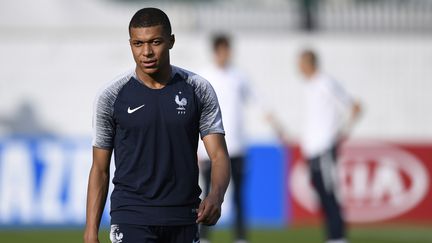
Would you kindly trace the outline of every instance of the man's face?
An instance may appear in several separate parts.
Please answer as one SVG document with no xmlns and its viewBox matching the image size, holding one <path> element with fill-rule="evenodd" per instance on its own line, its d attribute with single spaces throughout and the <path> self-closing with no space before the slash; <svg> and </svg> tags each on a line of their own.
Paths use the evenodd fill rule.
<svg viewBox="0 0 432 243">
<path fill-rule="evenodd" d="M 230 49 L 228 46 L 224 45 L 221 45 L 216 48 L 215 53 L 216 62 L 219 66 L 224 67 L 228 65 L 230 60 L 231 52 L 230 54 Z"/>
<path fill-rule="evenodd" d="M 164 32 L 162 25 L 157 25 L 157 26 L 133 28 L 130 29 L 130 44 L 134 59 L 136 63 L 138 68 L 144 73 L 148 75 L 152 75 L 156 74 L 170 65 L 169 50 L 173 47 L 174 41 L 174 36 L 168 34 Z"/>
<path fill-rule="evenodd" d="M 298 62 L 299 69 L 302 75 L 306 77 L 308 76 L 311 70 L 311 68 L 308 61 L 306 56 L 304 55 L 300 55 Z"/>
</svg>

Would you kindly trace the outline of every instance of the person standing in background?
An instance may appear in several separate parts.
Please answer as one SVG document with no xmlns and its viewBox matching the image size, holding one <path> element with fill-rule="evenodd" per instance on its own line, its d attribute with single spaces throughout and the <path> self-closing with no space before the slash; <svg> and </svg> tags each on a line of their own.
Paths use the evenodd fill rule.
<svg viewBox="0 0 432 243">
<path fill-rule="evenodd" d="M 242 243 L 246 242 L 246 229 L 244 215 L 243 193 L 244 171 L 245 154 L 244 127 L 242 111 L 249 95 L 248 83 L 244 75 L 231 65 L 231 45 L 230 38 L 226 35 L 220 34 L 213 37 L 212 41 L 212 45 L 214 57 L 214 64 L 199 74 L 204 77 L 211 83 L 217 93 L 220 106 L 223 113 L 224 126 L 226 133 L 225 137 L 227 142 L 229 156 L 230 154 L 233 188 L 233 198 L 235 213 L 235 235 L 236 243 Z M 200 148 L 200 170 L 205 182 L 203 190 L 205 196 L 210 190 L 211 168 L 211 162 Z M 205 243 L 209 242 L 208 238 L 209 228 L 204 226 L 201 229 L 201 242 Z"/>
<path fill-rule="evenodd" d="M 304 125 L 301 145 L 303 154 L 309 165 L 312 183 L 318 195 L 325 218 L 325 222 L 327 238 L 327 243 L 346 243 L 346 229 L 341 207 L 338 200 L 338 184 L 336 173 L 336 168 L 338 156 L 338 148 L 343 139 L 347 136 L 350 129 L 358 118 L 361 111 L 361 107 L 360 103 L 356 101 L 333 79 L 319 70 L 318 59 L 316 54 L 311 50 L 305 50 L 301 52 L 299 59 L 299 68 L 306 81 L 305 88 L 305 95 L 306 101 Z"/>
<path fill-rule="evenodd" d="M 246 141 L 245 134 L 245 125 L 243 112 L 247 103 L 252 102 L 261 110 L 263 117 L 269 124 L 280 140 L 287 140 L 286 132 L 284 130 L 276 116 L 272 114 L 265 101 L 254 93 L 249 81 L 244 74 L 232 65 L 232 43 L 230 37 L 225 34 L 216 34 L 212 39 L 213 64 L 203 70 L 200 74 L 208 80 L 214 88 L 223 114 L 224 127 L 226 132 L 226 139 L 231 162 L 231 169 L 233 188 L 233 199 L 235 215 L 234 219 L 235 223 L 235 243 L 247 243 L 247 225 L 245 221 L 244 209 L 245 207 L 243 196 L 244 190 Z M 204 180 L 203 190 L 204 196 L 210 191 L 211 183 L 211 173 L 212 163 L 208 157 L 201 143 L 198 151 L 199 153 L 199 158 L 201 174 Z M 201 229 L 202 243 L 208 243 L 209 228 L 204 226 Z"/>
</svg>

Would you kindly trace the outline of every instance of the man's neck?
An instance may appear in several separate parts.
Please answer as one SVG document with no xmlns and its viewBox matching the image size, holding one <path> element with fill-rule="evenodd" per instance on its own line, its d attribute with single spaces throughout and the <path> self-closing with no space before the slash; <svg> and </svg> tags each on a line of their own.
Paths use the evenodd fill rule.
<svg viewBox="0 0 432 243">
<path fill-rule="evenodd" d="M 317 76 L 318 72 L 317 70 L 312 70 L 314 71 L 310 71 L 307 75 L 306 73 L 306 79 L 309 81 L 313 81 L 316 76 Z"/>
<path fill-rule="evenodd" d="M 223 64 L 219 63 L 215 63 L 215 67 L 219 70 L 227 70 L 229 68 L 229 64 L 227 63 Z"/>
<path fill-rule="evenodd" d="M 136 75 L 137 77 L 143 84 L 152 89 L 159 89 L 163 88 L 170 82 L 172 74 L 172 70 L 171 66 L 168 67 L 159 71 L 159 72 L 152 75 L 150 74 L 144 73 L 141 69 L 137 68 L 136 69 Z"/>
</svg>

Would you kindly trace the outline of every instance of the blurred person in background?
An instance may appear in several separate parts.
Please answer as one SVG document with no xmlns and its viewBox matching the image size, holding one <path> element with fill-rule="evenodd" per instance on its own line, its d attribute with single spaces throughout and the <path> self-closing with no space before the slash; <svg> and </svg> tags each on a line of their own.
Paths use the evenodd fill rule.
<svg viewBox="0 0 432 243">
<path fill-rule="evenodd" d="M 336 170 L 338 155 L 338 147 L 358 118 L 361 111 L 361 107 L 360 103 L 356 101 L 332 78 L 319 70 L 318 58 L 315 52 L 311 50 L 303 50 L 300 55 L 299 60 L 299 68 L 306 81 L 305 88 L 305 95 L 306 101 L 304 125 L 301 144 L 303 154 L 309 165 L 311 178 L 312 183 L 318 195 L 325 218 L 325 222 L 327 238 L 327 243 L 347 243 L 345 224 L 340 204 L 338 200 L 338 184 Z"/>
<path fill-rule="evenodd" d="M 232 45 L 231 38 L 226 34 L 221 33 L 213 36 L 212 41 L 213 64 L 203 70 L 200 74 L 210 82 L 216 91 L 223 115 L 224 126 L 226 133 L 226 139 L 231 162 L 231 168 L 233 188 L 233 199 L 235 215 L 234 219 L 235 227 L 235 233 L 234 237 L 236 243 L 243 243 L 247 242 L 247 229 L 244 212 L 245 206 L 243 198 L 244 191 L 245 165 L 245 152 L 246 148 L 245 133 L 245 124 L 243 120 L 243 111 L 247 102 L 252 101 L 260 107 L 271 126 L 279 134 L 280 127 L 277 120 L 264 105 L 264 101 L 254 94 L 249 81 L 244 74 L 231 64 L 232 56 Z M 211 176 L 212 162 L 206 155 L 204 149 L 200 145 L 199 156 L 201 174 L 204 180 L 203 192 L 206 196 L 211 190 Z M 202 243 L 209 243 L 209 228 L 204 226 L 201 230 Z"/>
<path fill-rule="evenodd" d="M 111 154 L 115 152 L 115 164 L 116 168 L 113 180 L 114 189 L 111 195 L 111 227 L 110 238 L 113 243 L 172 243 L 199 242 L 199 233 L 198 224 L 215 225 L 221 214 L 221 207 L 230 178 L 230 163 L 225 142 L 221 113 L 215 92 L 208 81 L 192 72 L 170 65 L 170 51 L 175 41 L 168 16 L 161 9 L 145 8 L 138 11 L 132 18 L 129 25 L 130 45 L 136 65 L 135 69 L 120 76 L 111 83 L 100 93 L 95 102 L 94 121 L 93 159 L 89 179 L 87 197 L 87 214 L 84 241 L 88 243 L 99 243 L 98 231 L 108 191 Z M 198 183 L 199 172 L 197 157 L 199 134 L 212 161 L 212 189 L 202 202 L 199 197 L 201 193 Z"/>
<path fill-rule="evenodd" d="M 231 162 L 231 168 L 233 188 L 233 200 L 235 212 L 235 238 L 237 243 L 246 242 L 246 228 L 244 216 L 243 192 L 245 151 L 243 121 L 242 112 L 249 93 L 248 82 L 245 76 L 231 64 L 231 41 L 228 35 L 224 34 L 218 34 L 212 37 L 213 62 L 211 66 L 203 70 L 200 74 L 210 82 L 218 95 L 218 99 L 223 115 L 224 126 L 226 133 L 225 137 L 227 142 L 229 155 Z M 200 148 L 199 152 L 201 174 L 204 179 L 204 186 L 203 191 L 206 196 L 211 189 L 211 160 L 204 154 L 204 149 Z M 202 243 L 209 243 L 209 227 L 202 226 L 201 231 Z"/>
<path fill-rule="evenodd" d="M 15 110 L 16 110 L 13 116 L 8 117 L 4 116 L 0 116 L 0 127 L 4 127 L 10 136 L 35 137 L 56 137 L 56 132 L 52 128 L 44 123 L 41 119 L 37 108 L 31 100 L 23 100 Z"/>
</svg>

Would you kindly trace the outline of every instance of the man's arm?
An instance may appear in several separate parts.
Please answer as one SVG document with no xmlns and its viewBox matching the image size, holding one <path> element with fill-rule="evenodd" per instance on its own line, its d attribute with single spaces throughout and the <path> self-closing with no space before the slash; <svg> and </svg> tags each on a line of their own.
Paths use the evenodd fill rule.
<svg viewBox="0 0 432 243">
<path fill-rule="evenodd" d="M 276 134 L 281 143 L 287 145 L 292 143 L 291 140 L 290 136 L 286 129 L 282 124 L 278 118 L 272 113 L 270 112 L 266 112 L 264 115 L 264 117 L 266 121 L 270 126 Z"/>
<path fill-rule="evenodd" d="M 341 132 L 341 139 L 343 140 L 347 138 L 351 132 L 355 124 L 359 118 L 362 112 L 362 107 L 360 102 L 358 101 L 353 101 L 350 107 L 349 108 L 348 120 L 346 122 Z"/>
<path fill-rule="evenodd" d="M 109 172 L 112 150 L 107 150 L 93 147 L 93 161 L 92 166 L 90 171 L 87 195 L 86 220 L 86 224 L 84 236 L 84 243 L 99 243 L 98 236 L 99 227 L 107 196 L 109 184 L 110 170 Z"/>
<path fill-rule="evenodd" d="M 325 86 L 323 86 L 330 96 L 335 99 L 336 103 L 341 105 L 342 109 L 348 112 L 346 119 L 339 133 L 340 140 L 345 140 L 349 135 L 352 129 L 360 116 L 362 112 L 362 106 L 360 102 L 352 97 L 340 84 L 333 80 L 328 79 L 325 81 L 328 81 Z"/>
<path fill-rule="evenodd" d="M 354 123 L 357 121 L 362 112 L 362 106 L 360 102 L 358 101 L 354 101 L 351 107 L 350 116 L 350 120 L 349 122 L 353 124 Z"/>
<path fill-rule="evenodd" d="M 208 196 L 204 199 L 199 208 L 197 223 L 202 223 L 206 225 L 215 225 L 220 217 L 221 215 L 221 207 L 230 179 L 230 161 L 227 150 L 225 139 L 222 134 L 209 134 L 202 139 L 210 159 L 212 161 L 211 170 L 211 190 Z"/>
</svg>

